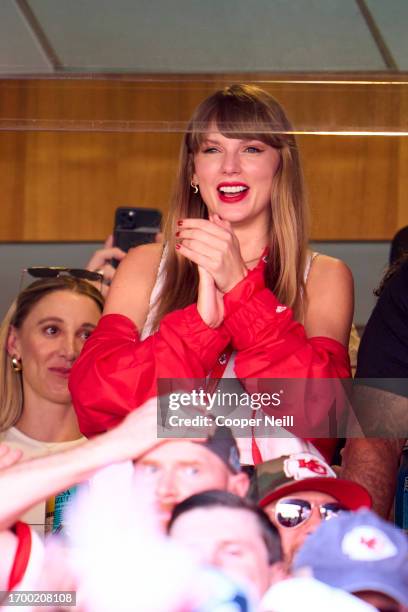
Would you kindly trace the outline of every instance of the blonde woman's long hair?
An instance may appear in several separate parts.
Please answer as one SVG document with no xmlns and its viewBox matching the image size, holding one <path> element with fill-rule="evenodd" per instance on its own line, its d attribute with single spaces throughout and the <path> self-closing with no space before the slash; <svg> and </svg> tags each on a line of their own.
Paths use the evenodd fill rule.
<svg viewBox="0 0 408 612">
<path fill-rule="evenodd" d="M 178 175 L 174 191 L 171 209 L 165 229 L 165 237 L 168 248 L 163 270 L 164 282 L 155 307 L 156 311 L 153 326 L 156 330 L 164 315 L 174 310 L 185 307 L 197 301 L 199 280 L 197 266 L 175 252 L 175 235 L 178 219 L 189 218 L 208 218 L 207 208 L 199 193 L 195 194 L 190 185 L 194 171 L 194 158 L 211 126 L 215 126 L 225 137 L 241 139 L 259 140 L 275 148 L 280 154 L 280 163 L 274 177 L 271 198 L 271 224 L 269 234 L 269 255 L 265 270 L 265 283 L 282 303 L 292 308 L 296 318 L 301 319 L 304 299 L 304 273 L 306 264 L 308 244 L 308 215 L 299 154 L 292 127 L 283 109 L 275 99 L 260 88 L 249 85 L 233 85 L 215 93 L 200 104 L 194 113 L 183 139 L 180 154 Z"/>
<path fill-rule="evenodd" d="M 0 346 L 1 350 L 0 359 L 0 432 L 4 431 L 15 425 L 20 418 L 23 410 L 23 384 L 22 373 L 13 371 L 12 358 L 7 349 L 9 333 L 11 327 L 19 329 L 34 306 L 47 295 L 55 291 L 69 291 L 89 297 L 94 300 L 102 313 L 104 303 L 104 299 L 101 293 L 87 281 L 69 276 L 63 276 L 56 278 L 42 279 L 34 282 L 22 291 L 13 302 L 0 325 Z"/>
</svg>

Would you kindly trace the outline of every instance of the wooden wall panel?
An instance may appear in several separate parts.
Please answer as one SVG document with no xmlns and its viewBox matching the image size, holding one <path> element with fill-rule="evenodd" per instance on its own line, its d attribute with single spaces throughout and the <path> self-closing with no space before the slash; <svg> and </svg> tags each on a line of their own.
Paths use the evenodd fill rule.
<svg viewBox="0 0 408 612">
<path fill-rule="evenodd" d="M 0 162 L 1 206 L 0 241 L 100 241 L 111 231 L 114 209 L 120 205 L 156 206 L 166 212 L 176 170 L 181 128 L 198 102 L 228 80 L 217 77 L 212 79 L 184 81 L 173 79 L 166 82 L 111 79 L 11 80 L 0 81 Z M 303 160 L 312 215 L 312 237 L 316 240 L 388 240 L 402 224 L 408 224 L 408 137 L 308 135 L 298 136 Z M 295 125 L 307 129 L 324 129 L 406 127 L 408 112 L 408 86 L 401 84 L 372 86 L 294 83 L 281 81 L 261 85 L 282 102 Z"/>
<path fill-rule="evenodd" d="M 301 136 L 299 140 L 304 161 L 305 175 L 312 221 L 312 234 L 314 239 L 323 240 L 377 240 L 391 238 L 399 224 L 398 210 L 398 139 L 378 137 L 351 137 Z"/>
<path fill-rule="evenodd" d="M 0 224 L 0 239 L 9 241 L 100 240 L 111 231 L 115 207 L 122 205 L 159 206 L 163 211 L 167 210 L 169 194 L 176 170 L 179 136 L 171 134 L 136 135 L 130 134 L 43 132 L 0 134 L 1 161 L 0 166 L 0 179 L 3 184 L 2 220 Z M 13 137 L 24 142 L 22 147 L 6 145 Z"/>
<path fill-rule="evenodd" d="M 398 198 L 397 227 L 399 228 L 408 225 L 408 137 L 398 139 L 399 150 L 398 159 Z M 408 123 L 408 95 L 402 95 L 401 100 L 400 117 Z"/>
</svg>

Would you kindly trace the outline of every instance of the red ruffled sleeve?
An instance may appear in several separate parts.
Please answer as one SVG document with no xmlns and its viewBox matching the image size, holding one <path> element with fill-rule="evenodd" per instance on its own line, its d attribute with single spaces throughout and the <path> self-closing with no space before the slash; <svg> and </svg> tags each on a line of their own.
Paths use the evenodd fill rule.
<svg viewBox="0 0 408 612">
<path fill-rule="evenodd" d="M 308 338 L 302 325 L 294 320 L 291 309 L 281 304 L 270 290 L 265 287 L 263 267 L 258 266 L 224 297 L 225 315 L 224 325 L 231 336 L 233 346 L 237 351 L 235 369 L 237 375 L 246 385 L 249 391 L 260 390 L 267 391 L 267 381 L 245 381 L 245 379 L 307 379 L 310 383 L 304 385 L 305 394 L 296 403 L 291 405 L 295 428 L 291 431 L 300 437 L 309 439 L 328 456 L 335 445 L 337 441 L 317 440 L 312 435 L 323 435 L 328 421 L 328 414 L 334 399 L 338 399 L 338 406 L 344 405 L 344 389 L 339 381 L 313 384 L 312 379 L 332 379 L 347 378 L 351 376 L 350 364 L 347 349 L 336 340 L 326 337 L 318 337 Z M 301 385 L 297 386 L 300 394 Z"/>
<path fill-rule="evenodd" d="M 69 386 L 81 431 L 87 436 L 102 432 L 115 426 L 130 412 L 152 397 L 157 396 L 157 378 L 196 378 L 205 377 L 229 341 L 229 334 L 223 326 L 213 330 L 205 324 L 198 313 L 196 305 L 192 305 L 184 309 L 172 312 L 164 317 L 157 332 L 141 342 L 136 326 L 124 315 L 112 314 L 103 316 L 94 332 L 85 344 L 81 354 L 72 369 Z"/>
</svg>

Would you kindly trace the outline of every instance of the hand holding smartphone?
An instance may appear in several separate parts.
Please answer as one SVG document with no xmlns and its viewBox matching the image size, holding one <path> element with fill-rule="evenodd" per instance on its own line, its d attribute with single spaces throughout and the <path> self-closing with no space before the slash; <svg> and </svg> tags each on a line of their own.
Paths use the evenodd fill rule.
<svg viewBox="0 0 408 612">
<path fill-rule="evenodd" d="M 114 223 L 113 244 L 126 252 L 133 247 L 143 244 L 155 242 L 156 235 L 160 230 L 162 215 L 159 210 L 150 208 L 126 207 L 120 207 L 116 209 Z M 119 262 L 113 258 L 112 263 L 114 267 L 118 266 Z"/>
</svg>

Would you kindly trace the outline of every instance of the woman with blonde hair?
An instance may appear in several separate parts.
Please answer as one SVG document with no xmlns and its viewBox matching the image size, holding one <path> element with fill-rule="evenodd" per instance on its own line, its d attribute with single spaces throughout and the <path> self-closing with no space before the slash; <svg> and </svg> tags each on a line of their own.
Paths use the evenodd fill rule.
<svg viewBox="0 0 408 612">
<path fill-rule="evenodd" d="M 97 324 L 104 302 L 98 290 L 87 281 L 69 276 L 61 276 L 56 278 L 46 278 L 33 282 L 18 295 L 9 309 L 0 327 L 0 380 L 1 388 L 0 429 L 3 439 L 7 439 L 10 428 L 17 428 L 34 437 L 36 433 L 47 442 L 62 442 L 80 436 L 74 412 L 70 409 L 71 403 L 67 382 L 70 369 L 84 342 Z M 47 422 L 46 428 L 56 432 L 49 435 L 39 426 L 42 413 Z M 58 405 L 45 414 L 44 401 Z M 35 420 L 30 414 L 36 412 Z"/>
<path fill-rule="evenodd" d="M 72 371 L 70 386 L 82 431 L 89 434 L 109 428 L 148 398 L 157 394 L 157 378 L 197 378 L 230 376 L 240 378 L 329 378 L 346 377 L 350 375 L 347 347 L 353 308 L 353 284 L 351 274 L 343 262 L 308 251 L 307 212 L 299 155 L 292 127 L 280 105 L 266 92 L 251 85 L 233 85 L 217 92 L 202 102 L 194 113 L 183 138 L 178 177 L 166 230 L 164 251 L 157 245 L 141 246 L 130 253 L 122 263 L 112 285 L 102 319 Z M 244 463 L 255 463 L 289 451 L 307 449 L 309 444 L 293 437 L 292 441 L 270 439 L 241 443 L 241 455 Z"/>
<path fill-rule="evenodd" d="M 0 441 L 26 458 L 60 451 L 75 445 L 84 440 L 80 431 L 68 388 L 68 378 L 73 363 L 78 356 L 85 341 L 96 327 L 104 305 L 104 300 L 100 292 L 88 281 L 67 275 L 51 278 L 40 278 L 22 290 L 12 304 L 0 327 Z M 27 522 L 39 525 L 42 531 L 45 518 L 45 503 L 32 509 L 26 517 Z"/>
</svg>

